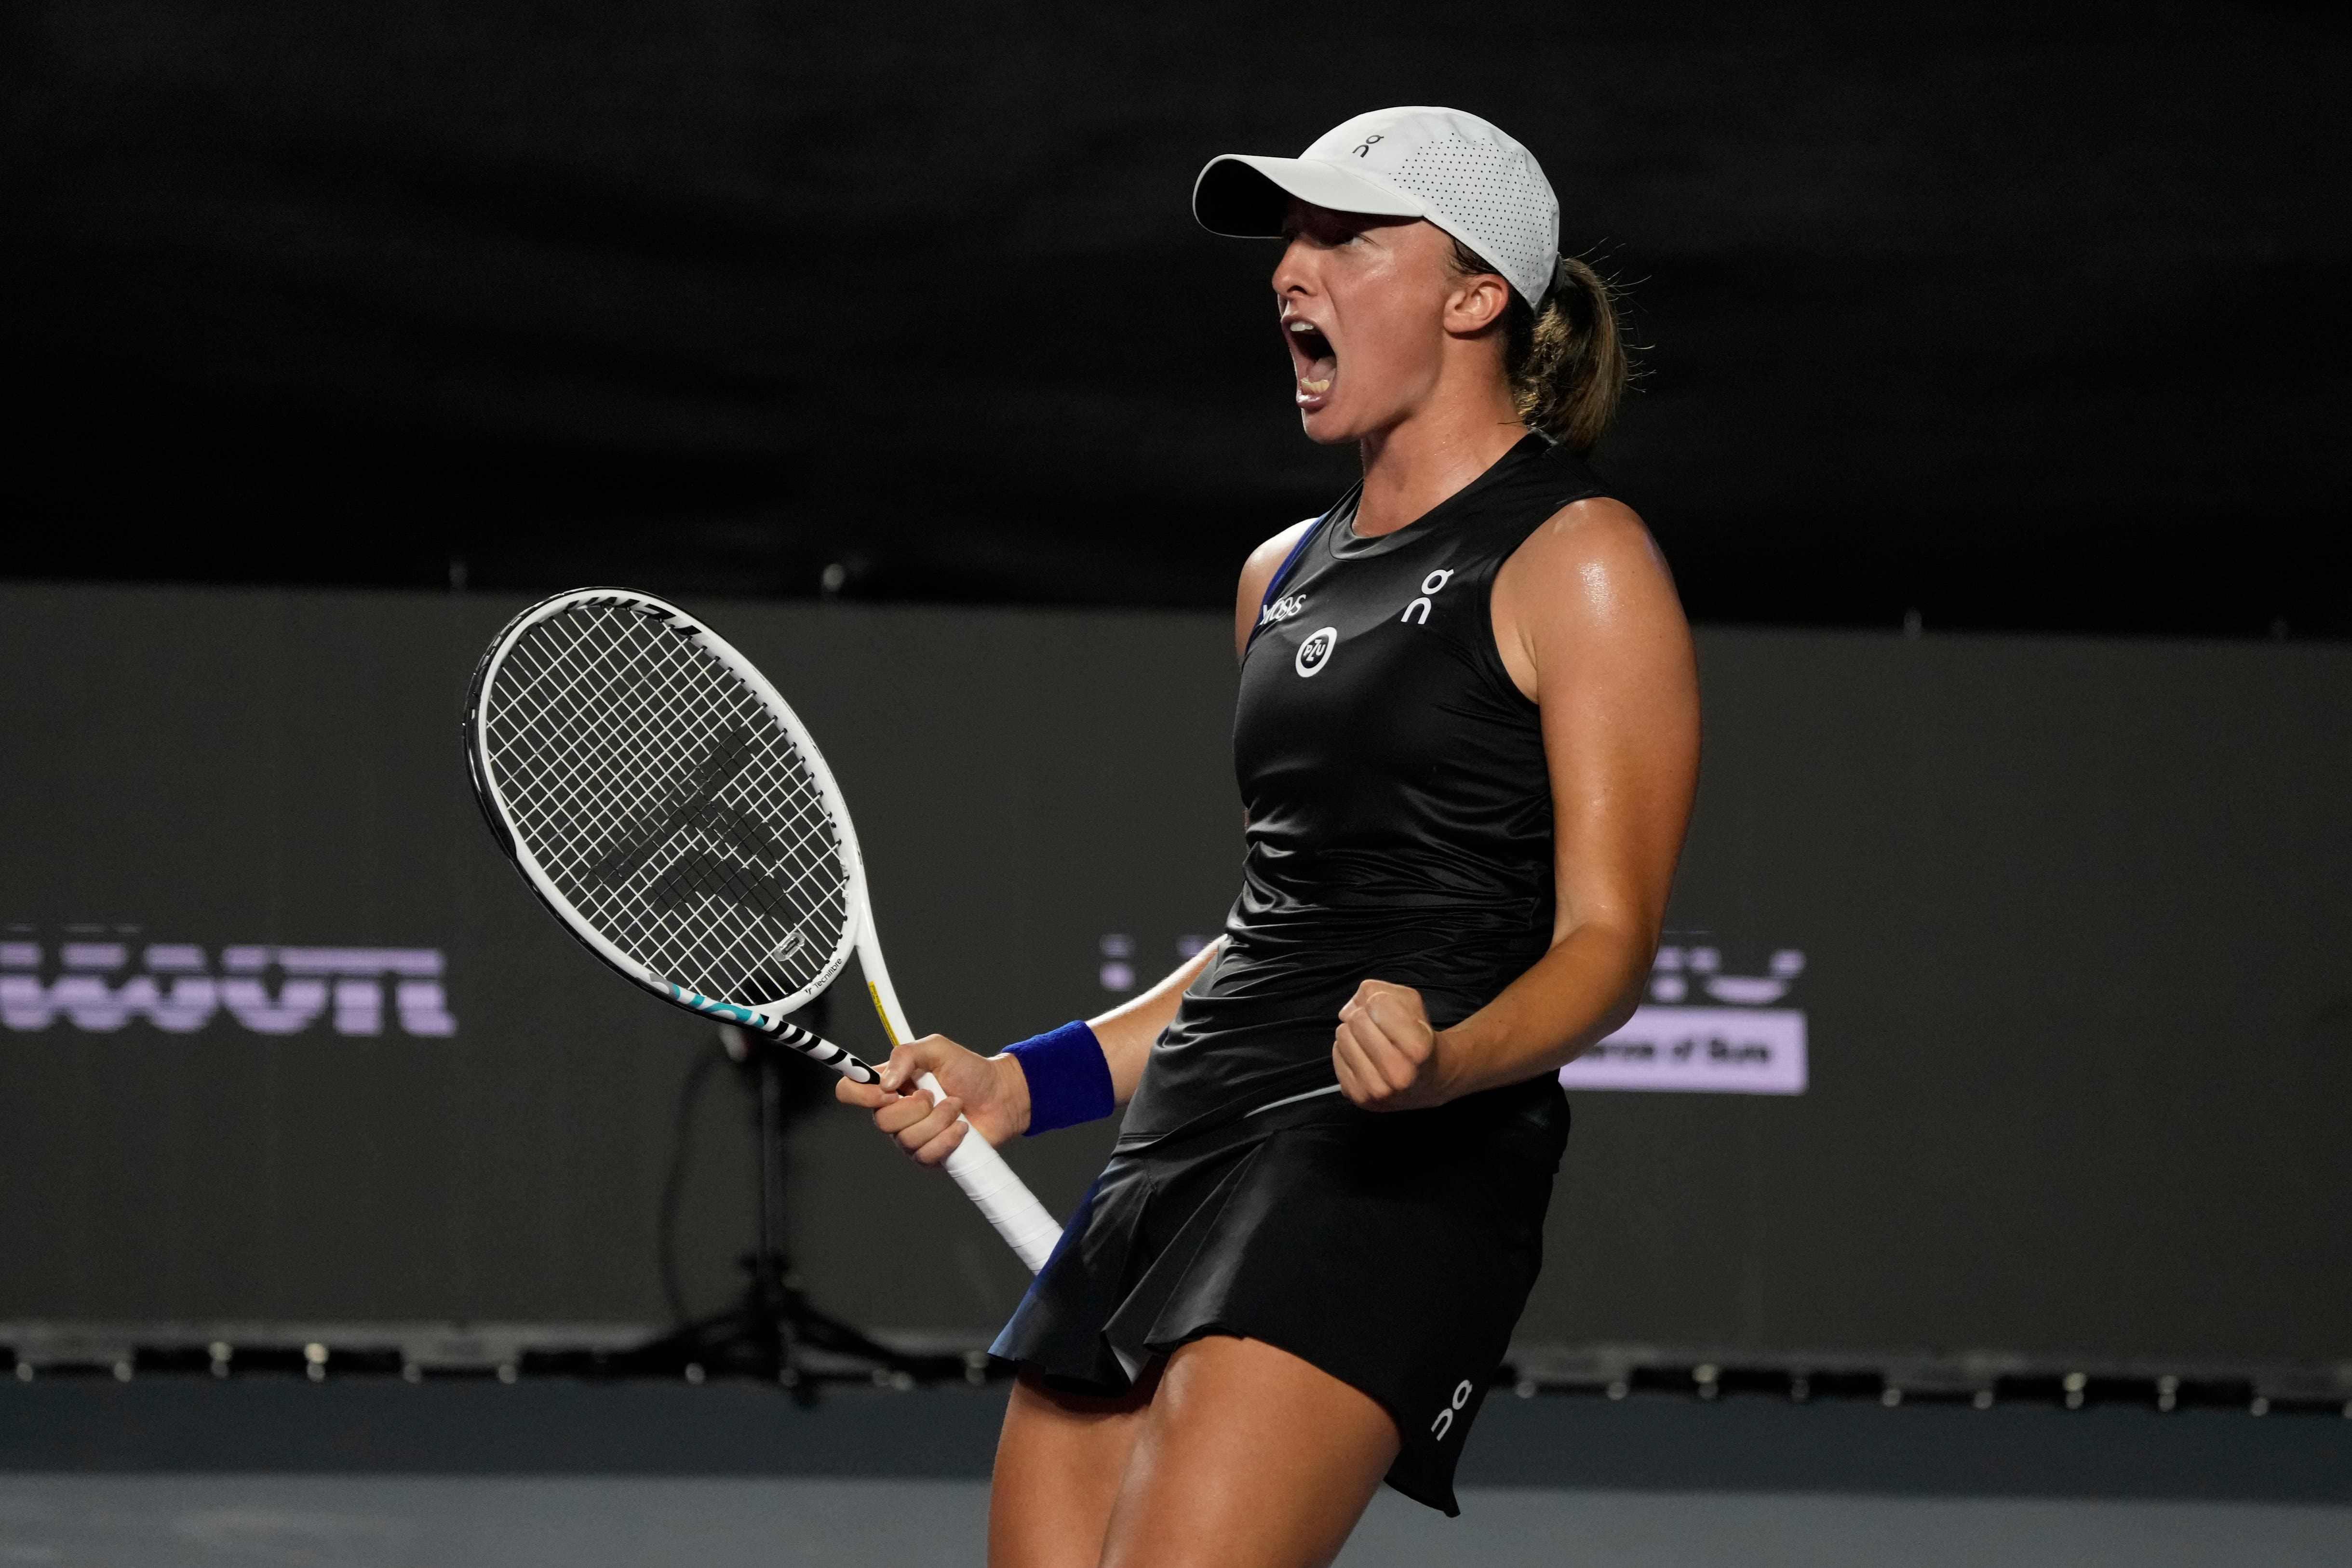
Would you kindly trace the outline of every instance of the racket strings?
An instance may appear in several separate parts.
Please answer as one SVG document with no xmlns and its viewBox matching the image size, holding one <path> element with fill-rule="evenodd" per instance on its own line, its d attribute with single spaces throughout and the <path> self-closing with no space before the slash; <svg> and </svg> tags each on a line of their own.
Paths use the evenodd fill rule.
<svg viewBox="0 0 2352 1568">
<path fill-rule="evenodd" d="M 786 904 L 807 901 L 811 883 L 833 882 L 808 841 L 826 822 L 812 783 L 803 777 L 779 779 L 772 760 L 748 770 L 730 770 L 719 750 L 749 738 L 729 717 L 764 719 L 764 710 L 698 651 L 636 617 L 628 618 L 636 664 L 651 664 L 656 680 L 614 681 L 614 649 L 601 649 L 583 659 L 582 635 L 548 664 L 549 685 L 560 691 L 577 670 L 594 682 L 587 714 L 596 747 L 608 749 L 656 714 L 667 720 L 658 766 L 642 770 L 639 789 L 614 792 L 614 809 L 579 810 L 584 782 L 590 800 L 599 770 L 582 770 L 579 783 L 556 796 L 603 842 L 624 840 L 618 846 L 637 873 L 598 877 L 605 855 L 572 881 L 593 913 L 636 946 L 666 947 L 675 963 L 705 971 L 683 977 L 712 994 L 742 994 L 742 980 L 730 987 L 713 982 L 742 974 L 747 959 L 767 959 L 774 932 L 742 930 L 741 911 L 769 912 L 782 891 Z M 797 829 L 781 857 L 769 845 L 747 844 L 724 831 L 725 819 L 756 818 L 757 806 L 797 807 L 786 820 Z M 731 852 L 769 849 L 772 866 L 787 873 L 780 887 Z M 614 717 L 614 698 L 625 685 L 637 689 L 640 713 Z M 790 989 L 813 965 L 796 947 L 801 962 L 781 964 Z M 677 742 L 698 728 L 704 746 L 700 758 Z M 548 703 L 549 720 L 562 719 L 570 703 Z M 736 810 L 730 795 L 748 798 L 755 812 Z M 717 772 L 718 791 L 695 775 Z M 625 838 L 633 827 L 646 841 L 630 845 Z M 783 986 L 758 986 L 761 993 L 783 994 Z"/>
<path fill-rule="evenodd" d="M 656 974 L 711 997 L 761 1004 L 802 993 L 832 967 L 847 924 L 848 885 L 839 838 L 822 789 L 784 727 L 721 661 L 657 621 L 619 606 L 579 604 L 527 630 L 509 651 L 486 699 L 485 731 L 494 772 L 518 833 L 568 901 L 610 941 Z"/>
</svg>

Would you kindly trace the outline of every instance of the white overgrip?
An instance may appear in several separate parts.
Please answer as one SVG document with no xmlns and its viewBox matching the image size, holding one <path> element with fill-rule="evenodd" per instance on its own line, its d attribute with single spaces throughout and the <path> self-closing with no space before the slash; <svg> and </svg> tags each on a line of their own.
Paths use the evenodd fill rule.
<svg viewBox="0 0 2352 1568">
<path fill-rule="evenodd" d="M 1041 1270 L 1062 1236 L 1062 1229 L 982 1133 L 966 1123 L 966 1135 L 944 1163 L 944 1169 L 1034 1273 Z M 925 1071 L 917 1082 L 938 1099 L 946 1095 L 935 1076 Z"/>
<path fill-rule="evenodd" d="M 944 1163 L 944 1169 L 1034 1274 L 1042 1270 L 1060 1239 L 1063 1229 L 988 1141 L 967 1122 L 964 1139 Z M 859 944 L 859 958 L 878 1015 L 894 1045 L 914 1038 L 892 986 L 873 930 L 868 909 Z M 918 1085 L 940 1100 L 947 1096 L 935 1076 L 927 1071 L 918 1079 Z"/>
</svg>

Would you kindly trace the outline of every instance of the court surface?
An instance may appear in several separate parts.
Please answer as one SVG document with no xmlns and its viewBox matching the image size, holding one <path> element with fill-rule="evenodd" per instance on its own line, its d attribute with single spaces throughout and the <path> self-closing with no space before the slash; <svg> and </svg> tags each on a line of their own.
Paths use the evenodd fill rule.
<svg viewBox="0 0 2352 1568">
<path fill-rule="evenodd" d="M 408 1386 L 388 1378 L 316 1385 L 288 1378 L 49 1378 L 0 1389 L 0 1565 L 54 1563 L 65 1568 L 506 1568 L 824 1563 L 914 1568 L 981 1562 L 988 1457 L 1003 1391 L 836 1392 L 811 1411 L 760 1387 L 486 1380 Z M 1651 1396 L 1622 1401 L 1548 1395 L 1491 1402 L 1465 1464 L 1464 1517 L 1453 1521 L 1384 1493 L 1340 1562 L 1351 1568 L 1414 1564 L 1963 1568 L 2352 1565 L 2352 1422 L 2333 1416 L 1912 1406 Z"/>
<path fill-rule="evenodd" d="M 608 1568 L 673 1562 L 705 1568 L 782 1564 L 969 1565 L 982 1561 L 986 1488 L 979 1481 L 827 1479 L 332 1477 L 280 1475 L 16 1476 L 0 1479 L 0 1563 L 102 1568 L 186 1568 L 229 1563 L 316 1568 Z M 1347 1568 L 1394 1568 L 1447 1563 L 1645 1568 L 1907 1564 L 1926 1568 L 2340 1568 L 2352 1561 L 2352 1508 L 2303 1505 L 1495 1489 L 1466 1493 L 1465 1516 L 1452 1521 L 1390 1494 L 1379 1501 L 1340 1562 Z"/>
</svg>

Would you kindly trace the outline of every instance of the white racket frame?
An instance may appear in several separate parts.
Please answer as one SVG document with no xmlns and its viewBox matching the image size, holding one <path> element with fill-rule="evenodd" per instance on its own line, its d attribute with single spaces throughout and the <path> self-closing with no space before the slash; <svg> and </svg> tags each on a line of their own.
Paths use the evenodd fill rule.
<svg viewBox="0 0 2352 1568">
<path fill-rule="evenodd" d="M 672 1004 L 773 1037 L 856 1082 L 873 1082 L 873 1070 L 852 1054 L 784 1021 L 782 1016 L 811 1001 L 837 977 L 854 948 L 877 1015 L 893 1046 L 916 1039 L 891 981 L 875 926 L 861 850 L 843 795 L 813 737 L 782 696 L 752 663 L 700 621 L 664 601 L 635 591 L 595 587 L 560 593 L 530 607 L 500 631 L 478 671 L 466 720 L 467 750 L 476 789 L 515 867 L 562 925 L 615 971 Z M 489 758 L 482 700 L 512 648 L 530 628 L 585 602 L 658 614 L 672 632 L 692 641 L 730 670 L 782 725 L 801 754 L 835 825 L 848 890 L 844 937 L 817 977 L 799 993 L 750 1009 L 697 994 L 666 980 L 617 947 L 577 910 L 539 862 L 516 828 Z M 1034 1273 L 1043 1269 L 1063 1230 L 984 1136 L 960 1117 L 966 1133 L 943 1168 Z M 934 1075 L 926 1071 L 917 1083 L 939 1100 L 946 1093 Z"/>
</svg>

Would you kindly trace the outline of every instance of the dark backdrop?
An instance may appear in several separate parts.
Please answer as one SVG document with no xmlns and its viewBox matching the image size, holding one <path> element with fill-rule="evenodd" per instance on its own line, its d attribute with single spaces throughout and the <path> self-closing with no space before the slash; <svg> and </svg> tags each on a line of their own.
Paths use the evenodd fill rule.
<svg viewBox="0 0 2352 1568">
<path fill-rule="evenodd" d="M 2352 1359 L 2352 1145 L 2342 1134 L 2352 1083 L 2352 831 L 2340 805 L 2352 758 L 2352 651 L 2334 647 L 1721 631 L 1701 637 L 1709 736 L 1698 810 L 1668 924 L 1750 977 L 1780 950 L 1806 955 L 1788 997 L 1811 1023 L 1811 1087 L 1801 1096 L 1580 1092 L 1526 1339 L 1637 1341 L 1785 1354 L 1971 1349 L 2250 1362 Z M 491 847 L 464 785 L 456 723 L 473 658 L 518 602 L 505 596 L 16 588 L 1 591 L 0 941 L 40 944 L 39 984 L 55 984 L 66 942 L 123 943 L 131 972 L 148 944 L 358 946 L 442 949 L 456 1035 L 253 1033 L 219 1016 L 200 1032 L 0 1026 L 0 1318 L 656 1320 L 654 1222 L 677 1088 L 710 1030 L 632 990 L 557 932 Z M 800 706 L 857 813 L 892 968 L 916 1022 L 989 1046 L 1104 1007 L 1116 988 L 1174 964 L 1180 939 L 1214 930 L 1238 876 L 1239 817 L 1227 760 L 1229 626 L 1216 614 L 926 610 L 696 601 Z M 818 1299 L 867 1324 L 971 1330 L 1002 1321 L 1024 1275 L 950 1183 L 908 1168 L 853 1113 L 824 1108 L 797 1128 L 792 1194 L 804 1276 Z M 748 1226 L 739 1103 L 706 1103 L 681 1238 L 692 1303 L 716 1306 Z M 1020 1144 L 1011 1155 L 1065 1215 L 1108 1146 L 1098 1126 Z M 853 1002 L 832 1020 L 854 1049 L 877 1045 L 871 1017 Z"/>
<path fill-rule="evenodd" d="M 1490 115 L 1538 150 L 1566 202 L 1565 239 L 1629 281 L 1651 373 L 1603 465 L 1659 529 L 1695 612 L 1710 620 L 2185 631 L 2270 634 L 2352 632 L 2343 468 L 2352 37 L 2342 5 L 2181 0 L 1559 4 L 1164 6 L 708 4 L 28 0 L 5 15 L 0 319 L 20 399 L 8 435 L 13 574 L 550 588 L 595 577 L 740 593 L 870 597 L 1207 606 L 1221 600 L 1247 546 L 1328 499 L 1349 466 L 1297 434 L 1263 292 L 1268 250 L 1197 233 L 1184 198 L 1200 162 L 1222 150 L 1292 152 L 1343 116 L 1383 102 L 1448 101 Z"/>
</svg>

